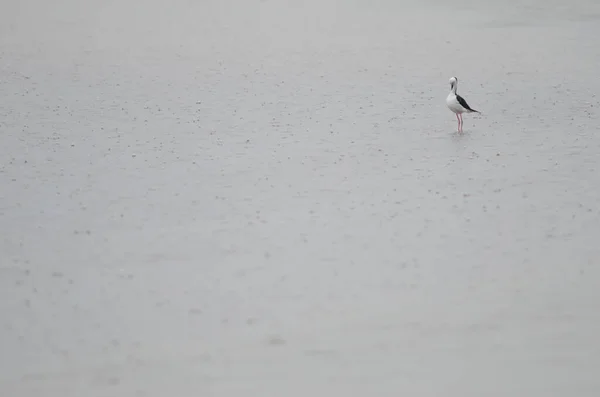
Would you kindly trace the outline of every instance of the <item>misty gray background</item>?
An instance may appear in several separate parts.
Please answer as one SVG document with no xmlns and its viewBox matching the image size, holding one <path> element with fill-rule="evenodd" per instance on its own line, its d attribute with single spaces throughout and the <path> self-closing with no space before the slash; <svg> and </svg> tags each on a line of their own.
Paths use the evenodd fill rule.
<svg viewBox="0 0 600 397">
<path fill-rule="evenodd" d="M 459 396 L 596 397 L 600 391 L 600 222 L 600 129 L 599 125 L 600 3 L 592 0 L 550 1 L 264 0 L 145 1 L 3 0 L 0 17 L 0 395 L 4 396 L 215 396 Z M 458 92 L 483 115 L 464 115 L 464 135 L 456 134 L 456 118 L 444 105 L 451 75 L 459 78 Z"/>
</svg>

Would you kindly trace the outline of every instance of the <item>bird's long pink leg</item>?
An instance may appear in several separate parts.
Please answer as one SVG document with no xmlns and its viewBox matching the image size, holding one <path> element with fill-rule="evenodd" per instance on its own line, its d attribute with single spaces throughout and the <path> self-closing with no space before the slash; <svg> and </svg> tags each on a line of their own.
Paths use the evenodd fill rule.
<svg viewBox="0 0 600 397">
<path fill-rule="evenodd" d="M 459 133 L 460 131 L 460 121 L 458 113 L 456 114 L 455 114 L 457 119 L 458 125 L 457 130 L 458 128 Z"/>
<path fill-rule="evenodd" d="M 462 114 L 459 114 L 460 120 L 460 130 L 462 133 L 463 129 L 463 121 Z"/>
</svg>

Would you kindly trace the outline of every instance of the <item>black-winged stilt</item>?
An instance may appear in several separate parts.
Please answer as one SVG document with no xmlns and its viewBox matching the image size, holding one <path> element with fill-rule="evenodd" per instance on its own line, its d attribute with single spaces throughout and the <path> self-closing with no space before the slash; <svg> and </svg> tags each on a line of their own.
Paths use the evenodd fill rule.
<svg viewBox="0 0 600 397">
<path fill-rule="evenodd" d="M 462 132 L 462 128 L 463 122 L 462 117 L 462 113 L 471 113 L 473 112 L 480 113 L 480 112 L 471 108 L 467 103 L 464 98 L 457 94 L 457 90 L 458 80 L 456 77 L 451 77 L 449 81 L 451 89 L 449 94 L 446 99 L 446 102 L 449 109 L 456 114 L 457 119 L 458 123 L 458 132 Z"/>
</svg>

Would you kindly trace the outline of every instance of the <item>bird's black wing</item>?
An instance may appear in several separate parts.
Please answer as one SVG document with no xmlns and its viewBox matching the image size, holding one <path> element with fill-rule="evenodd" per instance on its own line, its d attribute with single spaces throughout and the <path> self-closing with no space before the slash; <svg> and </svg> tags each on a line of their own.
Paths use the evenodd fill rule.
<svg viewBox="0 0 600 397">
<path fill-rule="evenodd" d="M 470 111 L 477 112 L 479 112 L 473 109 L 469 106 L 464 98 L 457 94 L 456 97 L 460 105 L 466 109 Z"/>
</svg>

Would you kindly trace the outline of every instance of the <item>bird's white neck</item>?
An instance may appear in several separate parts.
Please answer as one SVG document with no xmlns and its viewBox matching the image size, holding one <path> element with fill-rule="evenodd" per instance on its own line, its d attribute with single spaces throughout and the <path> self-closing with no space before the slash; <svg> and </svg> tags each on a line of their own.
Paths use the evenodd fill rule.
<svg viewBox="0 0 600 397">
<path fill-rule="evenodd" d="M 450 91 L 451 93 L 456 95 L 457 89 L 457 83 L 455 83 L 451 85 L 451 91 Z"/>
</svg>

